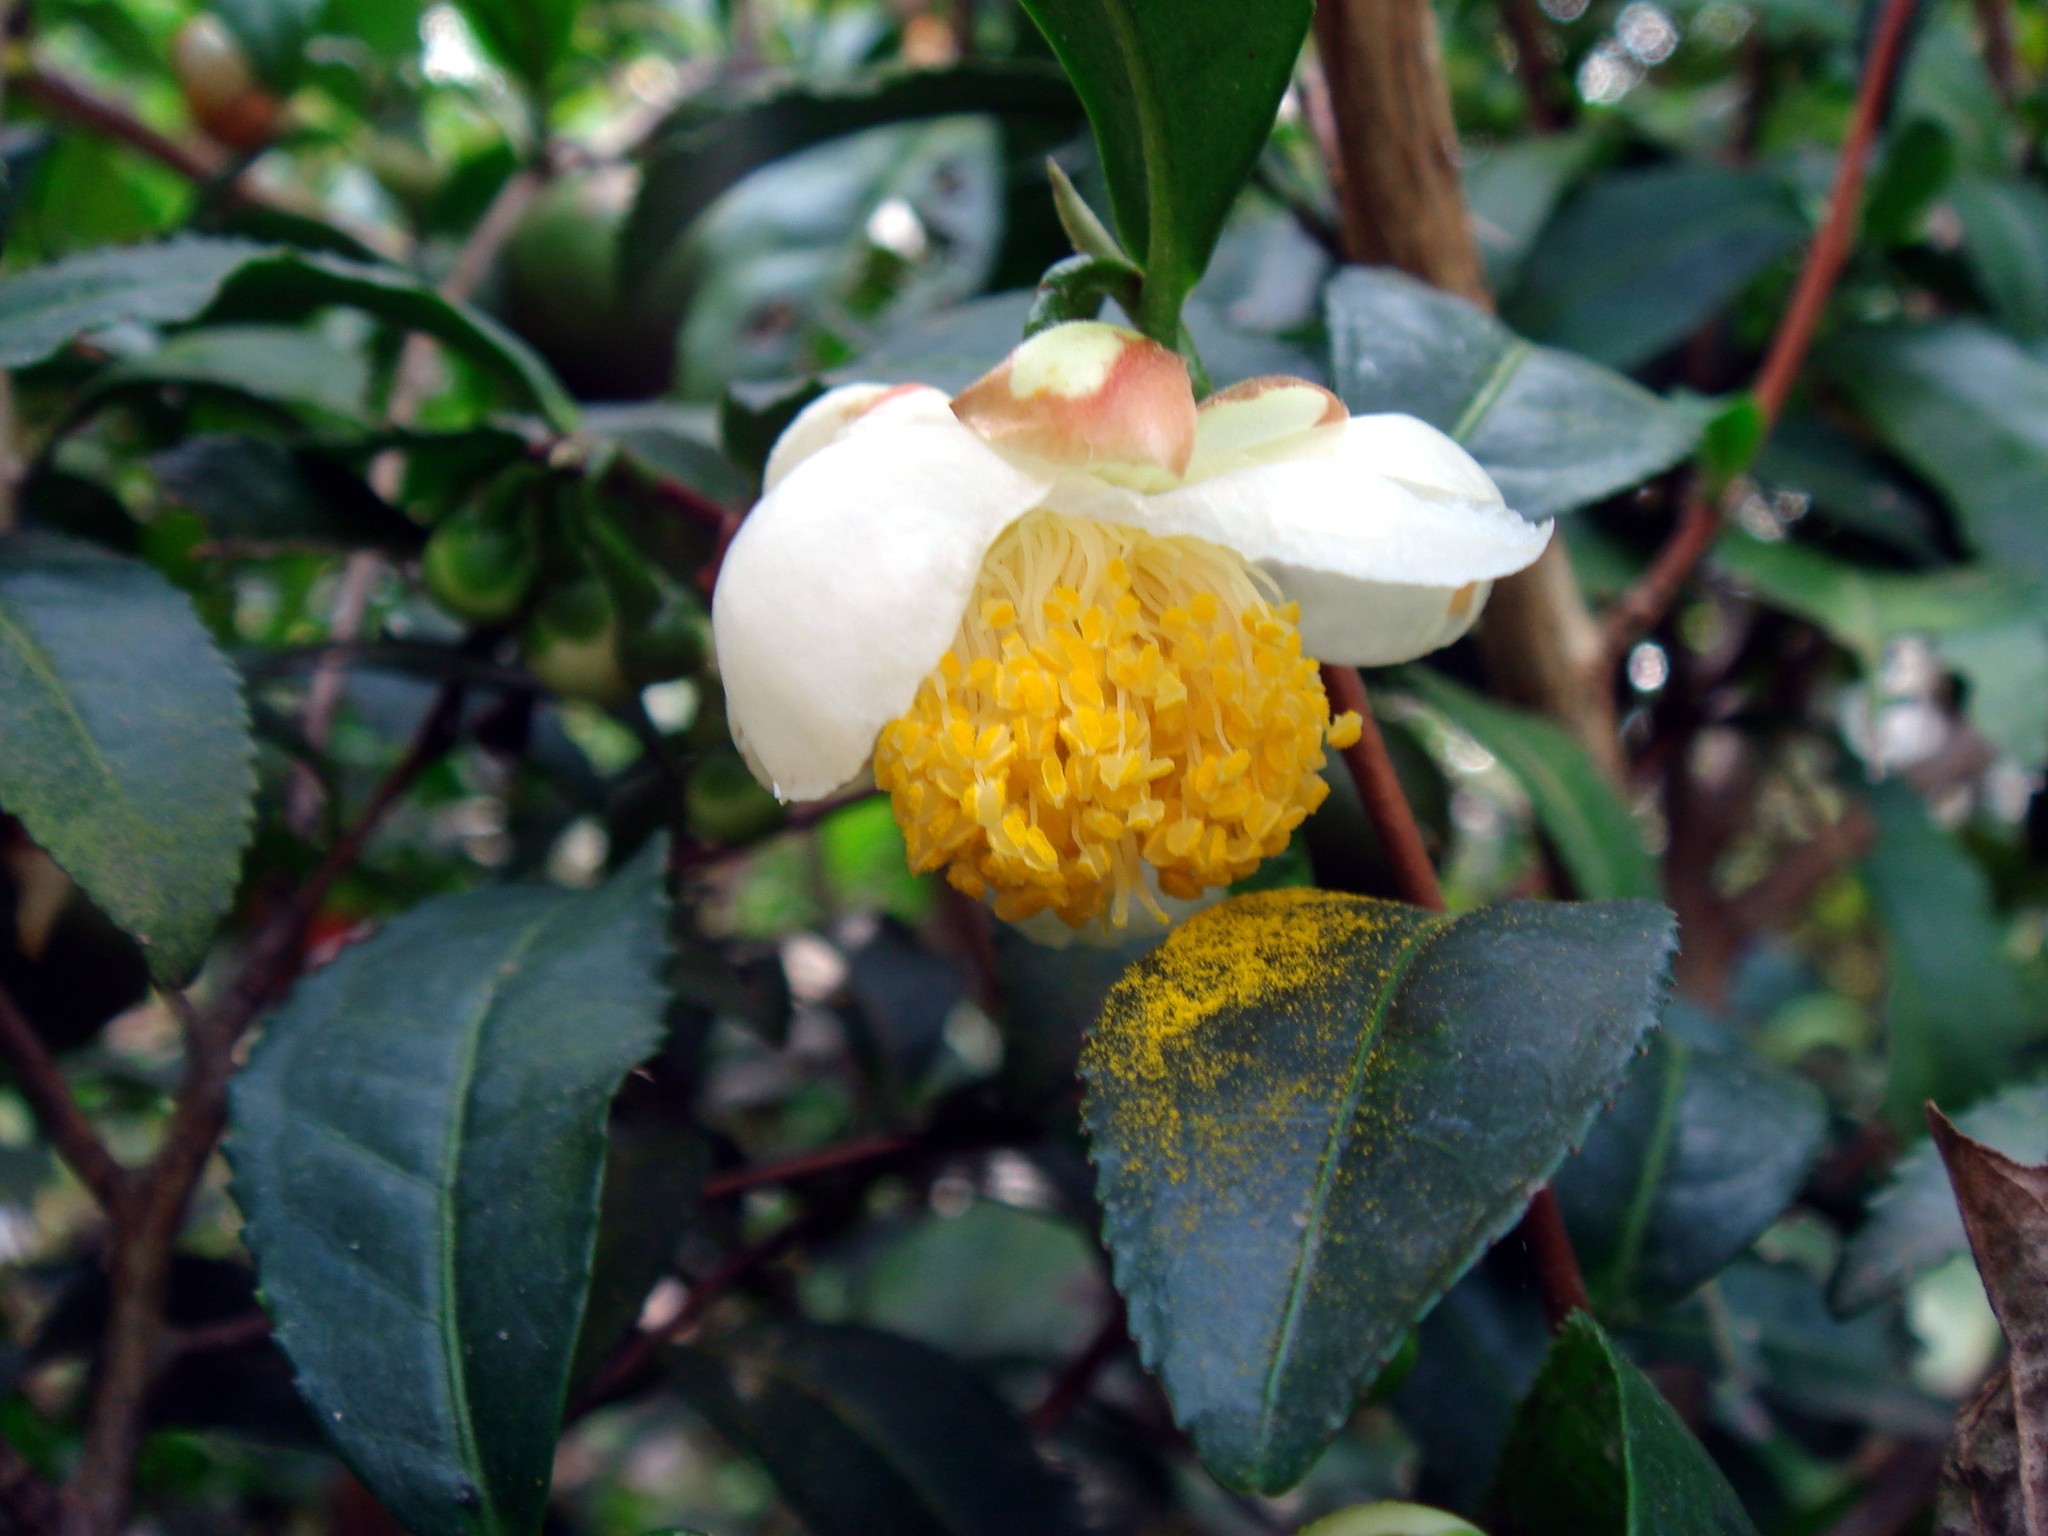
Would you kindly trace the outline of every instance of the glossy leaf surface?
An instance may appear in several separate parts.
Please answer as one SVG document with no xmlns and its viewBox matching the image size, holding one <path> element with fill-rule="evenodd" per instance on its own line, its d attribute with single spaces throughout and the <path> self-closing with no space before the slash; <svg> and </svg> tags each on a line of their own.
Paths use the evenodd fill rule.
<svg viewBox="0 0 2048 1536">
<path fill-rule="evenodd" d="M 568 1376 L 590 1281 L 605 1157 L 607 1107 L 624 1072 L 654 1048 L 661 1021 L 662 910 L 650 872 L 639 868 L 590 893 L 511 885 L 425 902 L 308 979 L 269 1024 L 234 1088 L 229 1155 L 266 1303 L 305 1396 L 355 1472 L 409 1528 L 426 1536 L 514 1536 L 539 1530 Z"/>
<path fill-rule="evenodd" d="M 1699 436 L 1696 422 L 1624 377 L 1580 356 L 1533 345 L 1478 308 L 1406 276 L 1385 269 L 1347 268 L 1331 282 L 1326 299 L 1334 387 L 1355 414 L 1396 411 L 1421 417 L 1461 441 L 1489 472 L 1511 506 L 1533 520 L 1568 512 L 1635 485 L 1687 457 Z"/>
<path fill-rule="evenodd" d="M 1297 1482 L 1411 1326 L 1510 1224 L 1615 1088 L 1658 1014 L 1672 937 L 1668 914 L 1648 902 L 1507 904 L 1456 917 L 1339 893 L 1294 889 L 1238 898 L 1193 917 L 1118 982 L 1083 1053 L 1084 1107 L 1118 1285 L 1128 1303 L 1133 1334 L 1211 1470 L 1231 1485 L 1275 1491 Z"/>
<path fill-rule="evenodd" d="M 246 710 L 236 679 L 184 596 L 150 568 L 91 546 L 39 533 L 0 538 L 0 809 L 13 816 L 109 917 L 141 943 L 158 982 L 183 982 L 203 958 L 216 924 L 233 898 L 253 812 L 255 782 Z"/>
</svg>

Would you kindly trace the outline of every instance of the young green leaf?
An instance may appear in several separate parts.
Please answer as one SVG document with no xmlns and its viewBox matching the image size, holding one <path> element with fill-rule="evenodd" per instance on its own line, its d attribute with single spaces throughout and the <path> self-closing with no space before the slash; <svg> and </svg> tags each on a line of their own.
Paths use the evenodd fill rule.
<svg viewBox="0 0 2048 1536">
<path fill-rule="evenodd" d="M 545 107 L 556 71 L 569 55 L 579 0 L 458 0 L 461 12 L 486 49 L 524 84 L 539 106 Z"/>
<path fill-rule="evenodd" d="M 0 367 L 20 368 L 42 361 L 82 334 L 125 321 L 167 325 L 206 316 L 248 320 L 299 320 L 332 305 L 351 305 L 400 328 L 420 330 L 518 386 L 551 424 L 566 431 L 576 423 L 575 404 L 527 345 L 482 312 L 442 297 L 419 277 L 399 269 L 241 240 L 183 237 L 163 244 L 99 249 L 12 276 L 0 284 Z"/>
<path fill-rule="evenodd" d="M 2048 544 L 2039 514 L 2042 477 L 2048 473 L 2048 442 L 2041 425 L 2048 417 L 2048 366 L 2013 339 L 1975 321 L 1946 321 L 1926 325 L 1870 327 L 1854 331 L 1828 346 L 1818 358 L 1824 373 L 1864 410 L 1888 446 L 1939 489 L 1958 515 L 1969 547 L 2036 579 L 2048 574 Z"/>
<path fill-rule="evenodd" d="M 663 916 L 651 870 L 639 866 L 592 893 L 509 886 L 425 902 L 306 981 L 270 1023 L 235 1086 L 228 1154 L 267 1304 L 305 1396 L 355 1472 L 408 1528 L 425 1536 L 530 1536 L 540 1528 L 567 1381 L 590 1283 L 605 1159 L 607 1107 L 624 1072 L 653 1049 L 661 1029 Z"/>
<path fill-rule="evenodd" d="M 1524 263 L 1516 286 L 1503 297 L 1502 314 L 1519 332 L 1618 369 L 1634 369 L 1684 339 L 1721 309 L 1769 264 L 1792 249 L 1807 231 L 1794 195 L 1772 171 L 1682 163 L 1610 172 L 1574 194 L 1545 229 Z"/>
<path fill-rule="evenodd" d="M 1526 342 L 1479 308 L 1397 272 L 1348 267 L 1328 287 L 1326 302 L 1335 389 L 1355 414 L 1396 410 L 1421 417 L 1461 441 L 1493 477 L 1510 505 L 1532 520 L 1559 515 L 1624 490 L 1685 459 L 1699 437 L 1698 423 L 1636 384 L 1586 359 Z"/>
<path fill-rule="evenodd" d="M 1503 762 L 1528 793 L 1541 831 L 1552 842 L 1579 895 L 1588 899 L 1657 898 L 1662 889 L 1656 866 L 1644 847 L 1640 825 L 1581 744 L 1547 717 L 1498 704 L 1426 668 L 1414 667 L 1402 672 L 1402 682 L 1425 702 Z"/>
<path fill-rule="evenodd" d="M 184 596 L 145 565 L 45 533 L 0 538 L 0 804 L 114 922 L 141 942 L 158 982 L 182 983 L 202 960 L 216 924 L 232 900 L 253 816 L 253 748 L 239 686 Z"/>
<path fill-rule="evenodd" d="M 1560 1169 L 1555 1186 L 1597 1305 L 1604 1315 L 1651 1310 L 1682 1297 L 1730 1263 L 1786 1211 L 1825 1144 L 1826 1107 L 1817 1090 L 1733 1041 L 1715 1047 L 1667 1032 L 1656 1038 L 1612 1108 L 1596 1122 L 1582 1150 Z"/>
<path fill-rule="evenodd" d="M 1178 340 L 1181 305 L 1204 271 L 1235 201 L 1267 139 L 1311 22 L 1311 0 L 1265 0 L 1251 7 L 1232 0 L 1179 0 L 1169 5 L 1140 0 L 1024 0 L 1024 8 L 1043 31 L 1077 88 L 1094 129 L 1123 246 L 1146 270 L 1140 328 L 1170 346 Z"/>
<path fill-rule="evenodd" d="M 643 166 L 641 186 L 620 242 L 621 285 L 629 292 L 638 291 L 659 271 L 689 227 L 721 194 L 770 161 L 851 133 L 903 121 L 974 112 L 1057 123 L 1074 123 L 1078 112 L 1073 90 L 1057 70 L 1040 61 L 972 62 L 948 68 L 883 72 L 841 86 L 795 85 L 779 79 L 718 100 L 694 100 L 671 116 L 655 136 Z"/>
<path fill-rule="evenodd" d="M 1489 1502 L 1494 1513 L 1487 1523 L 1494 1536 L 1757 1536 L 1753 1525 L 1718 1468 L 1653 1385 L 1589 1316 L 1580 1313 L 1567 1322 L 1511 1431 Z"/>
<path fill-rule="evenodd" d="M 761 1459 L 784 1499 L 816 1536 L 1077 1536 L 1086 1528 L 1071 1486 L 1043 1462 L 1015 1413 L 977 1376 L 930 1346 L 863 1327 L 786 1323 L 750 1328 L 711 1347 L 671 1352 L 667 1366 L 678 1389 L 725 1435 Z"/>
<path fill-rule="evenodd" d="M 1111 992 L 1083 1054 L 1084 1108 L 1118 1286 L 1129 1304 L 1132 1332 L 1209 1467 L 1231 1486 L 1277 1491 L 1298 1481 L 1411 1327 L 1520 1212 L 1616 1087 L 1659 1012 L 1673 934 L 1669 913 L 1647 902 L 1507 904 L 1456 917 L 1340 893 L 1296 888 L 1237 898 L 1199 914 L 1131 968 Z"/>
<path fill-rule="evenodd" d="M 2011 1078 L 2026 1048 L 2041 1035 L 2041 1020 L 2007 951 L 1984 870 L 1929 815 L 1915 790 L 1895 780 L 1877 787 L 1869 797 L 1877 832 L 1862 874 L 1885 934 L 1888 956 L 1886 1106 L 1897 1125 L 1911 1127 L 1929 1100 L 1957 1109 Z"/>
</svg>

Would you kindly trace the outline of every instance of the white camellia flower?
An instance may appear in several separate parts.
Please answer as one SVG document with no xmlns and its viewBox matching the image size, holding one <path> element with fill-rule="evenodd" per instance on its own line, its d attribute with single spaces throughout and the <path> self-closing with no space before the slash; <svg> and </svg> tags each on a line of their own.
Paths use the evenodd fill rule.
<svg viewBox="0 0 2048 1536">
<path fill-rule="evenodd" d="M 1195 403 L 1183 360 L 1148 338 L 1108 324 L 1078 321 L 1041 332 L 954 399 L 928 386 L 852 385 L 829 392 L 795 418 L 769 457 L 764 494 L 727 550 L 713 600 L 714 635 L 734 738 L 756 773 L 782 800 L 819 799 L 872 769 L 902 825 L 911 859 L 1016 921 L 1051 912 L 1071 927 L 1123 927 L 1137 909 L 1164 921 L 1158 894 L 1185 900 L 1249 875 L 1323 799 L 1324 749 L 1357 740 L 1356 716 L 1331 717 L 1316 661 L 1373 666 L 1411 659 L 1454 641 L 1474 623 L 1494 580 L 1532 563 L 1552 531 L 1509 510 L 1486 473 L 1449 437 L 1405 414 L 1353 417 L 1328 390 L 1296 378 L 1255 378 Z"/>
</svg>

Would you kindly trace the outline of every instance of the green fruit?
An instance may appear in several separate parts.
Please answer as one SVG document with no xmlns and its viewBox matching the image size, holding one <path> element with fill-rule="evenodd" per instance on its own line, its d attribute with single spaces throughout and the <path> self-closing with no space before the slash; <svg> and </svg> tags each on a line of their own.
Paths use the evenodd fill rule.
<svg viewBox="0 0 2048 1536">
<path fill-rule="evenodd" d="M 628 624 L 621 644 L 628 671 L 643 683 L 661 682 L 692 675 L 702 666 L 709 652 L 709 620 L 703 604 L 686 588 L 664 576 L 659 580 L 660 596 L 654 607 Z"/>
<path fill-rule="evenodd" d="M 570 551 L 565 574 L 551 580 L 521 638 L 522 652 L 533 675 L 556 695 L 616 708 L 631 699 L 635 692 L 621 663 L 617 609 L 604 583 L 580 551 Z"/>
<path fill-rule="evenodd" d="M 637 169 L 611 166 L 557 177 L 533 199 L 506 245 L 500 264 L 497 306 L 505 321 L 542 354 L 581 399 L 645 398 L 662 392 L 673 373 L 681 302 L 677 278 L 664 271 L 633 295 L 622 293 L 617 279 L 619 239 L 640 184 Z"/>
<path fill-rule="evenodd" d="M 699 838 L 714 845 L 731 846 L 751 842 L 783 825 L 784 811 L 767 789 L 760 785 L 736 753 L 726 750 L 707 755 L 691 772 L 685 795 L 685 812 L 689 829 Z"/>
<path fill-rule="evenodd" d="M 518 469 L 496 480 L 484 493 L 443 520 L 429 539 L 422 562 L 428 588 L 448 611 L 475 624 L 499 623 L 512 618 L 526 602 L 539 566 L 538 514 L 528 493 L 533 483 L 531 474 Z"/>
</svg>

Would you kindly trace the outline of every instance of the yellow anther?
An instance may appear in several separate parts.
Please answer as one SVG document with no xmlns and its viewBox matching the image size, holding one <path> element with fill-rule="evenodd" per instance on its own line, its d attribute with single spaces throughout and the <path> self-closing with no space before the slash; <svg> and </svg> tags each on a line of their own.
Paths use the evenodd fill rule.
<svg viewBox="0 0 2048 1536">
<path fill-rule="evenodd" d="M 1363 722 L 1359 714 L 1354 711 L 1347 711 L 1333 718 L 1327 734 L 1327 742 L 1330 747 L 1341 750 L 1356 744 L 1361 739 Z"/>
<path fill-rule="evenodd" d="M 943 869 L 956 889 L 988 900 L 1009 921 L 1051 911 L 1071 926 L 1121 926 L 1134 907 L 1160 912 L 1154 890 L 1185 899 L 1248 876 L 1324 798 L 1324 747 L 1356 740 L 1356 717 L 1331 718 L 1315 665 L 1303 659 L 1293 616 L 1270 602 L 1271 587 L 1232 552 L 1188 538 L 1169 538 L 1037 512 L 1012 525 L 992 548 L 952 648 L 920 689 L 908 713 L 882 731 L 875 753 L 875 781 L 892 799 L 915 869 Z"/>
</svg>

